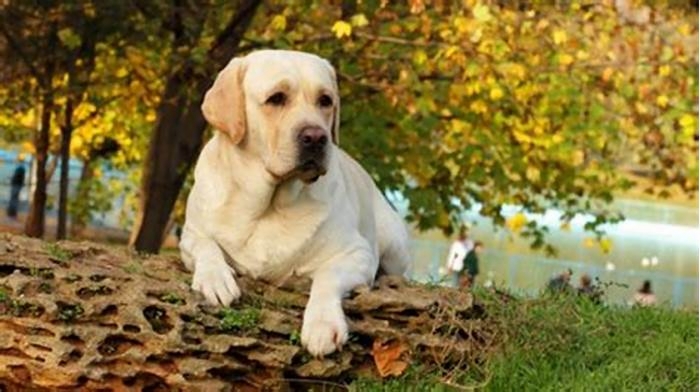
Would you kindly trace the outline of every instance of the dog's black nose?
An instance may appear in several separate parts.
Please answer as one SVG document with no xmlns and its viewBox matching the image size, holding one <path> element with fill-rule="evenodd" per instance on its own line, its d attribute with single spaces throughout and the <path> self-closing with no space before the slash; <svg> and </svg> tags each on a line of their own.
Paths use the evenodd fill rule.
<svg viewBox="0 0 700 392">
<path fill-rule="evenodd" d="M 320 128 L 316 127 L 307 127 L 300 132 L 298 136 L 298 140 L 301 146 L 305 149 L 318 149 L 323 147 L 327 144 L 328 140 L 324 130 Z"/>
</svg>

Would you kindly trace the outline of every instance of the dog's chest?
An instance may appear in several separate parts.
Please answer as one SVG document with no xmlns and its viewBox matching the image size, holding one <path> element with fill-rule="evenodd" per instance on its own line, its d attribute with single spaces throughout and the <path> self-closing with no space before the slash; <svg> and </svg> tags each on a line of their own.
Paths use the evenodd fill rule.
<svg viewBox="0 0 700 392">
<path fill-rule="evenodd" d="M 329 213 L 327 207 L 324 203 L 301 203 L 291 208 L 287 208 L 277 211 L 272 211 L 257 219 L 246 219 L 241 215 L 236 216 L 234 211 L 222 211 L 216 219 L 227 223 L 216 225 L 221 228 L 215 235 L 216 241 L 228 256 L 235 269 L 239 272 L 256 278 L 279 279 L 294 273 L 299 267 L 305 267 L 314 262 L 313 255 L 307 254 L 310 246 Z"/>
</svg>

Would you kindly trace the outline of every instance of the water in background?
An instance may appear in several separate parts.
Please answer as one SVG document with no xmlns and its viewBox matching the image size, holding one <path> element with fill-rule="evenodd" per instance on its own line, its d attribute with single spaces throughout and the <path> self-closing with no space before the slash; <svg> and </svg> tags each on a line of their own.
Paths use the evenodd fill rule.
<svg viewBox="0 0 700 392">
<path fill-rule="evenodd" d="M 673 204 L 622 199 L 615 203 L 628 220 L 606 229 L 613 242 L 612 251 L 605 256 L 597 247 L 585 247 L 584 242 L 591 235 L 583 231 L 584 218 L 573 221 L 568 231 L 559 230 L 556 212 L 537 218 L 550 225 L 552 231 L 548 238 L 559 250 L 558 257 L 551 258 L 531 250 L 526 242 L 503 229 L 494 229 L 490 220 L 479 216 L 475 210 L 465 213 L 465 221 L 471 222 L 470 237 L 485 242 L 487 248 L 481 258 L 479 284 L 490 280 L 495 284 L 533 295 L 541 290 L 552 275 L 570 267 L 574 271 L 573 284 L 577 285 L 580 274 L 585 273 L 603 280 L 626 284 L 628 288 L 614 287 L 610 289 L 609 301 L 619 303 L 625 303 L 645 279 L 650 279 L 659 300 L 678 306 L 698 308 L 698 281 L 699 237 L 697 208 Z M 450 241 L 437 231 L 413 234 L 412 248 L 415 262 L 414 278 L 424 281 L 438 280 Z M 0 150 L 0 203 L 3 215 L 10 191 L 9 181 L 16 164 L 16 152 Z M 114 200 L 111 211 L 99 215 L 91 222 L 95 226 L 113 228 L 119 227 L 118 217 L 124 201 L 123 195 Z M 70 164 L 69 189 L 72 194 L 80 175 L 81 163 L 73 159 Z M 58 194 L 58 171 L 48 187 L 49 200 L 55 200 Z M 21 196 L 22 205 L 20 210 L 26 212 L 30 179 L 28 174 Z M 104 178 L 119 178 L 122 173 L 105 171 Z M 392 203 L 405 212 L 405 201 L 394 199 Z M 656 265 L 643 266 L 642 261 L 656 258 Z M 55 216 L 55 203 L 50 204 L 48 216 Z M 31 166 L 26 159 L 27 170 Z"/>
<path fill-rule="evenodd" d="M 558 229 L 556 214 L 546 214 L 538 220 L 550 224 L 551 233 L 546 238 L 560 251 L 556 257 L 545 257 L 543 253 L 531 250 L 527 242 L 503 229 L 494 229 L 489 219 L 481 217 L 475 212 L 466 213 L 466 220 L 473 223 L 470 230 L 470 238 L 483 241 L 486 245 L 485 251 L 480 259 L 480 274 L 477 279 L 482 284 L 489 280 L 496 284 L 530 295 L 536 295 L 553 275 L 571 267 L 574 273 L 571 283 L 577 287 L 579 278 L 584 272 L 602 281 L 618 283 L 629 287 L 612 286 L 608 291 L 608 302 L 626 304 L 645 279 L 651 280 L 659 302 L 665 302 L 678 307 L 698 308 L 698 269 L 699 249 L 698 210 L 694 208 L 662 203 L 620 199 L 616 201 L 616 207 L 624 213 L 627 218 L 624 222 L 606 227 L 606 231 L 613 244 L 611 252 L 605 255 L 597 246 L 586 246 L 586 239 L 592 236 L 583 230 L 584 219 L 576 219 L 566 231 Z M 438 232 L 414 233 L 412 248 L 417 264 L 413 275 L 418 279 L 425 281 L 440 279 L 440 267 L 444 265 L 450 241 Z"/>
</svg>

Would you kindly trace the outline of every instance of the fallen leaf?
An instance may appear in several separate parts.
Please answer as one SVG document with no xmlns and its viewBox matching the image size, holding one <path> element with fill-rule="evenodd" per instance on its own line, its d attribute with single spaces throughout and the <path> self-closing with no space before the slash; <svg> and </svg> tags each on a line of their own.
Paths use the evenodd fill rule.
<svg viewBox="0 0 700 392">
<path fill-rule="evenodd" d="M 408 351 L 408 346 L 401 341 L 395 340 L 387 344 L 384 344 L 376 339 L 373 344 L 372 353 L 376 367 L 381 377 L 384 378 L 390 376 L 398 376 L 402 374 L 408 366 L 408 362 L 401 359 L 403 354 Z"/>
</svg>

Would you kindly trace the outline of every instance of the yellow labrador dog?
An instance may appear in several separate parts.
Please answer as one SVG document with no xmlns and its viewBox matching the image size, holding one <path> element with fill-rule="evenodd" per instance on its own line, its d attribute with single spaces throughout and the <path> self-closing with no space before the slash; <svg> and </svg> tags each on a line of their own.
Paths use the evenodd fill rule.
<svg viewBox="0 0 700 392">
<path fill-rule="evenodd" d="M 410 267 L 407 230 L 400 216 L 393 211 L 364 169 L 337 146 L 340 102 L 334 69 L 327 61 L 312 54 L 291 51 L 263 50 L 233 60 L 222 70 L 204 98 L 202 109 L 206 120 L 219 131 L 204 147 L 195 169 L 195 183 L 187 201 L 186 218 L 180 247 L 185 265 L 194 272 L 192 287 L 213 304 L 227 305 L 241 295 L 235 276 L 239 274 L 275 281 L 295 275 L 310 276 L 313 281 L 301 332 L 302 343 L 312 355 L 321 356 L 332 352 L 346 341 L 348 330 L 341 304 L 342 296 L 357 285 L 371 284 L 380 266 L 385 273 L 406 275 Z"/>
</svg>

